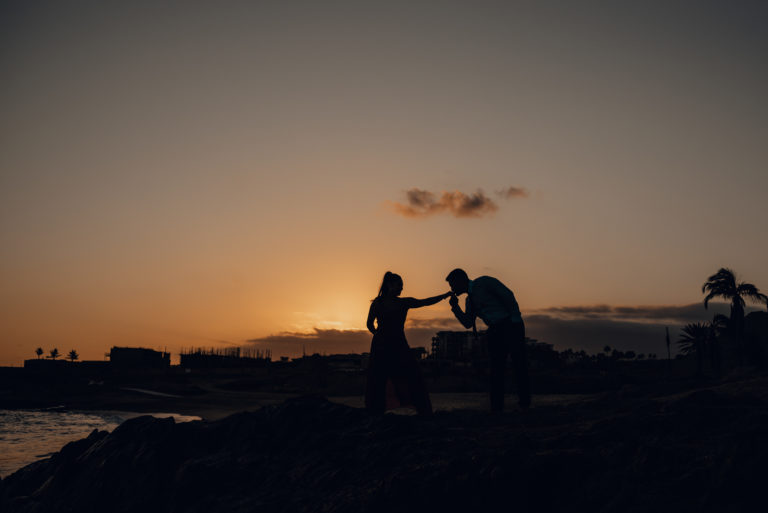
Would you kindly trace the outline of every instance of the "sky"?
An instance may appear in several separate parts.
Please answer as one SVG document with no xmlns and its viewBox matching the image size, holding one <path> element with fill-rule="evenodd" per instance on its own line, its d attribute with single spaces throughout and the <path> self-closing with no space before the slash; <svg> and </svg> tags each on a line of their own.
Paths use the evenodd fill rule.
<svg viewBox="0 0 768 513">
<path fill-rule="evenodd" d="M 426 297 L 447 291 L 446 274 L 455 267 L 499 278 L 516 293 L 531 337 L 563 347 L 602 347 L 602 343 L 660 354 L 664 327 L 712 317 L 701 305 L 703 281 L 721 267 L 733 268 L 742 279 L 768 291 L 766 216 L 768 184 L 768 66 L 768 5 L 759 1 L 529 2 L 198 1 L 170 2 L 0 2 L 0 365 L 19 365 L 38 348 L 77 349 L 82 359 L 101 359 L 113 344 L 179 351 L 181 347 L 255 345 L 279 355 L 367 350 L 366 313 L 387 269 L 403 276 L 405 296 Z M 445 303 L 411 312 L 411 345 L 424 345 L 436 329 L 461 329 Z"/>
</svg>

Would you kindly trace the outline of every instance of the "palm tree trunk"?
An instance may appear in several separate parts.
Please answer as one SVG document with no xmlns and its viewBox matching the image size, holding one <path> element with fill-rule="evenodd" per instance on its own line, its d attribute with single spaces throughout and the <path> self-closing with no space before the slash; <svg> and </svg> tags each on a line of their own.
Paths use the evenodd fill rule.
<svg viewBox="0 0 768 513">
<path fill-rule="evenodd" d="M 736 346 L 738 362 L 740 367 L 744 365 L 745 351 L 743 336 L 743 328 L 744 310 L 737 304 L 731 304 L 731 327 L 732 325 Z"/>
</svg>

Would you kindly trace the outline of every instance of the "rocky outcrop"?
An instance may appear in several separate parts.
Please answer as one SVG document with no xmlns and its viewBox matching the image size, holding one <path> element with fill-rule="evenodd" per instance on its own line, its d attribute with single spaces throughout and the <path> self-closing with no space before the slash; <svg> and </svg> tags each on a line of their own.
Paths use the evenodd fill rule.
<svg viewBox="0 0 768 513">
<path fill-rule="evenodd" d="M 0 482 L 0 512 L 81 512 L 371 512 L 486 511 L 499 504 L 511 511 L 581 511 L 622 512 L 747 511 L 763 500 L 762 469 L 768 457 L 768 408 L 764 401 L 745 391 L 735 396 L 704 389 L 669 401 L 612 394 L 599 400 L 567 407 L 535 408 L 526 414 L 514 413 L 496 416 L 473 412 L 438 413 L 433 419 L 391 415 L 377 416 L 315 397 L 305 397 L 213 422 L 174 423 L 172 419 L 140 417 L 125 422 L 111 433 L 93 432 L 88 438 L 69 444 L 54 456 L 26 467 Z"/>
</svg>

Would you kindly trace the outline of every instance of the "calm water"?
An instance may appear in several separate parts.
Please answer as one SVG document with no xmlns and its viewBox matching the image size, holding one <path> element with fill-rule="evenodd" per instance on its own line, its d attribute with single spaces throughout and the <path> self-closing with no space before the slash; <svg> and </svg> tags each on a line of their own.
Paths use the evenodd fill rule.
<svg viewBox="0 0 768 513">
<path fill-rule="evenodd" d="M 66 443 L 86 437 L 95 429 L 111 431 L 125 420 L 144 414 L 121 412 L 90 411 L 86 412 L 66 411 L 0 410 L 0 477 L 5 477 L 24 466 L 59 451 Z M 158 417 L 173 416 L 177 423 L 200 419 L 198 417 L 157 413 L 152 415 Z"/>
</svg>

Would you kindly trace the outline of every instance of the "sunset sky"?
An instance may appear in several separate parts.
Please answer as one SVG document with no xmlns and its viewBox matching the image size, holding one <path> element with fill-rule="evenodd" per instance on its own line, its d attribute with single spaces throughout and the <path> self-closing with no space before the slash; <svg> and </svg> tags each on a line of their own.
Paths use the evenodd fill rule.
<svg viewBox="0 0 768 513">
<path fill-rule="evenodd" d="M 314 1 L 0 2 L 0 365 L 19 365 L 38 348 L 77 349 L 83 359 L 101 359 L 113 344 L 165 348 L 256 344 L 278 355 L 366 350 L 365 313 L 387 269 L 403 275 L 406 296 L 426 297 L 447 291 L 445 276 L 454 266 L 499 278 L 515 291 L 532 337 L 564 347 L 612 345 L 662 353 L 663 329 L 713 315 L 700 307 L 702 283 L 722 266 L 768 293 L 768 200 L 768 3 L 760 1 L 524 2 Z M 445 303 L 412 313 L 411 345 L 420 345 L 437 329 L 461 329 Z"/>
</svg>

